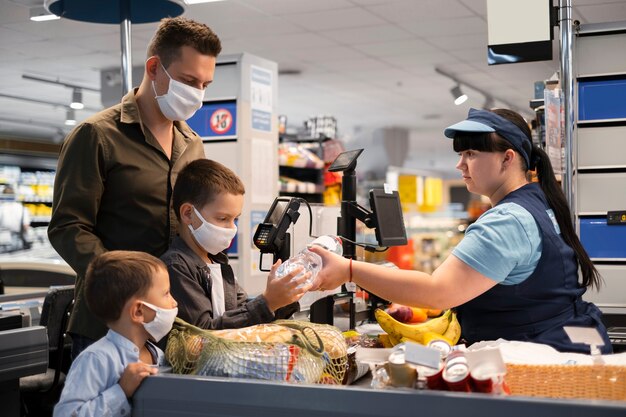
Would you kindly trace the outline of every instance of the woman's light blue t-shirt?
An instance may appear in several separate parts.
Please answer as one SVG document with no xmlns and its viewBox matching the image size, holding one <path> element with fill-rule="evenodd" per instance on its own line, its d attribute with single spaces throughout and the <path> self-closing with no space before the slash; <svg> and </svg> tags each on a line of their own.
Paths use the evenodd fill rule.
<svg viewBox="0 0 626 417">
<path fill-rule="evenodd" d="M 467 228 L 464 239 L 453 249 L 452 254 L 478 272 L 504 285 L 512 285 L 521 283 L 533 273 L 541 257 L 542 245 L 539 228 L 533 216 L 523 207 L 515 203 L 503 203 L 487 211 L 474 223 Z"/>
</svg>

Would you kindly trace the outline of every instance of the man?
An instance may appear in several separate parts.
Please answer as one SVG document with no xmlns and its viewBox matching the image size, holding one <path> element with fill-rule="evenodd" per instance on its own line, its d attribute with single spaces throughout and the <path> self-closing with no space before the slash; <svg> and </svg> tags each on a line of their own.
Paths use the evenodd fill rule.
<svg viewBox="0 0 626 417">
<path fill-rule="evenodd" d="M 84 349 L 106 333 L 106 326 L 88 310 L 84 297 L 84 277 L 89 263 L 96 256 L 109 250 L 134 250 L 146 252 L 158 257 L 165 252 L 177 229 L 177 220 L 172 208 L 172 190 L 178 173 L 188 162 L 204 157 L 202 141 L 185 122 L 202 104 L 205 88 L 213 81 L 216 59 L 221 50 L 221 43 L 216 34 L 205 25 L 183 17 L 163 19 L 149 46 L 143 79 L 139 87 L 125 95 L 120 103 L 89 118 L 75 128 L 68 136 L 61 150 L 54 188 L 53 211 L 48 233 L 52 245 L 77 274 L 74 308 L 68 329 L 73 339 L 72 357 L 76 357 Z"/>
</svg>

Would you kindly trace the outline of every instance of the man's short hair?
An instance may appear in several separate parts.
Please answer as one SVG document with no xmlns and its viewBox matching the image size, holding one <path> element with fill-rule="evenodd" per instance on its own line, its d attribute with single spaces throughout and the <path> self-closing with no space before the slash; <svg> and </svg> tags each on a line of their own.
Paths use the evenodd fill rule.
<svg viewBox="0 0 626 417">
<path fill-rule="evenodd" d="M 146 295 L 153 283 L 153 276 L 161 268 L 166 270 L 165 264 L 157 258 L 147 253 L 135 251 L 124 251 L 118 250 L 106 252 L 96 257 L 88 266 L 85 283 L 85 296 L 89 309 L 100 319 L 106 323 L 114 322 L 118 320 L 126 303 L 133 297 L 141 297 Z"/>
<path fill-rule="evenodd" d="M 226 192 L 235 195 L 243 195 L 245 192 L 245 188 L 239 177 L 231 170 L 225 166 L 215 161 L 207 159 L 199 159 L 191 162 L 179 172 L 173 191 L 173 207 L 177 217 L 180 221 L 180 207 L 185 203 L 190 203 L 199 209 L 214 200 L 219 193 Z"/>
<path fill-rule="evenodd" d="M 190 46 L 202 54 L 214 57 L 218 56 L 222 49 L 220 40 L 216 34 L 206 25 L 183 17 L 163 18 L 148 48 L 148 58 L 155 55 L 159 57 L 164 67 L 168 67 L 174 61 L 180 58 L 181 54 L 181 48 L 184 46 Z"/>
</svg>

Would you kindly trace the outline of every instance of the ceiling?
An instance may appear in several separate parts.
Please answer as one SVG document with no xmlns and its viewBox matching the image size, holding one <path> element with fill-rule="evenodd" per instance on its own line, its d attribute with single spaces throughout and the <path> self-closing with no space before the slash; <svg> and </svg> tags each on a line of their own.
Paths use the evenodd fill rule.
<svg viewBox="0 0 626 417">
<path fill-rule="evenodd" d="M 558 70 L 558 30 L 555 34 L 553 61 L 493 66 L 486 65 L 487 28 L 485 0 L 229 0 L 221 2 L 187 6 L 184 15 L 207 24 L 221 37 L 224 55 L 246 51 L 277 62 L 280 70 L 296 70 L 299 74 L 279 76 L 279 112 L 288 116 L 289 125 L 299 126 L 310 116 L 323 114 L 337 117 L 341 136 L 349 140 L 361 132 L 381 127 L 405 127 L 411 130 L 412 148 L 424 146 L 446 126 L 464 117 L 469 107 L 481 107 L 486 100 L 482 94 L 465 87 L 470 99 L 461 106 L 454 106 L 450 92 L 455 82 L 435 72 L 435 66 L 481 90 L 491 92 L 500 108 L 511 104 L 525 111 L 534 93 L 533 82 L 547 79 Z M 100 69 L 120 66 L 120 44 L 119 25 L 90 24 L 65 19 L 43 22 L 29 21 L 29 7 L 42 4 L 42 0 L 0 0 L 0 95 L 18 96 L 69 104 L 72 90 L 66 87 L 21 78 L 27 74 L 100 89 Z M 59 142 L 68 131 L 64 124 L 66 108 L 0 97 L 0 136 L 27 137 Z M 583 24 L 626 20 L 626 0 L 573 0 L 573 17 Z M 134 66 L 142 65 L 147 44 L 157 23 L 132 25 L 132 54 Z M 85 105 L 94 109 L 101 108 L 99 92 L 84 91 Z M 94 112 L 83 110 L 76 113 L 79 121 Z"/>
</svg>

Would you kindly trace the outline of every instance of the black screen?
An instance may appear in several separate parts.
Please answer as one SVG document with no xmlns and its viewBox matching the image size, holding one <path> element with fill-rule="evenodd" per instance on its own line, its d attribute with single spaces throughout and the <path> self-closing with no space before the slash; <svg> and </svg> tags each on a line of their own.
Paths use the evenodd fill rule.
<svg viewBox="0 0 626 417">
<path fill-rule="evenodd" d="M 384 192 L 384 190 L 379 189 L 370 191 L 370 203 L 377 220 L 376 236 L 380 246 L 401 246 L 407 244 L 406 231 L 399 196 L 397 190 L 390 194 Z"/>
<path fill-rule="evenodd" d="M 269 219 L 266 220 L 266 223 L 270 223 L 274 225 L 278 226 L 281 219 L 287 207 L 288 207 L 289 201 L 277 200 L 275 206 L 269 215 Z"/>
<path fill-rule="evenodd" d="M 357 149 L 359 150 L 348 151 L 341 153 L 332 163 L 329 168 L 329 171 L 342 171 L 348 169 L 350 166 L 358 157 L 363 150 L 364 149 Z"/>
</svg>

